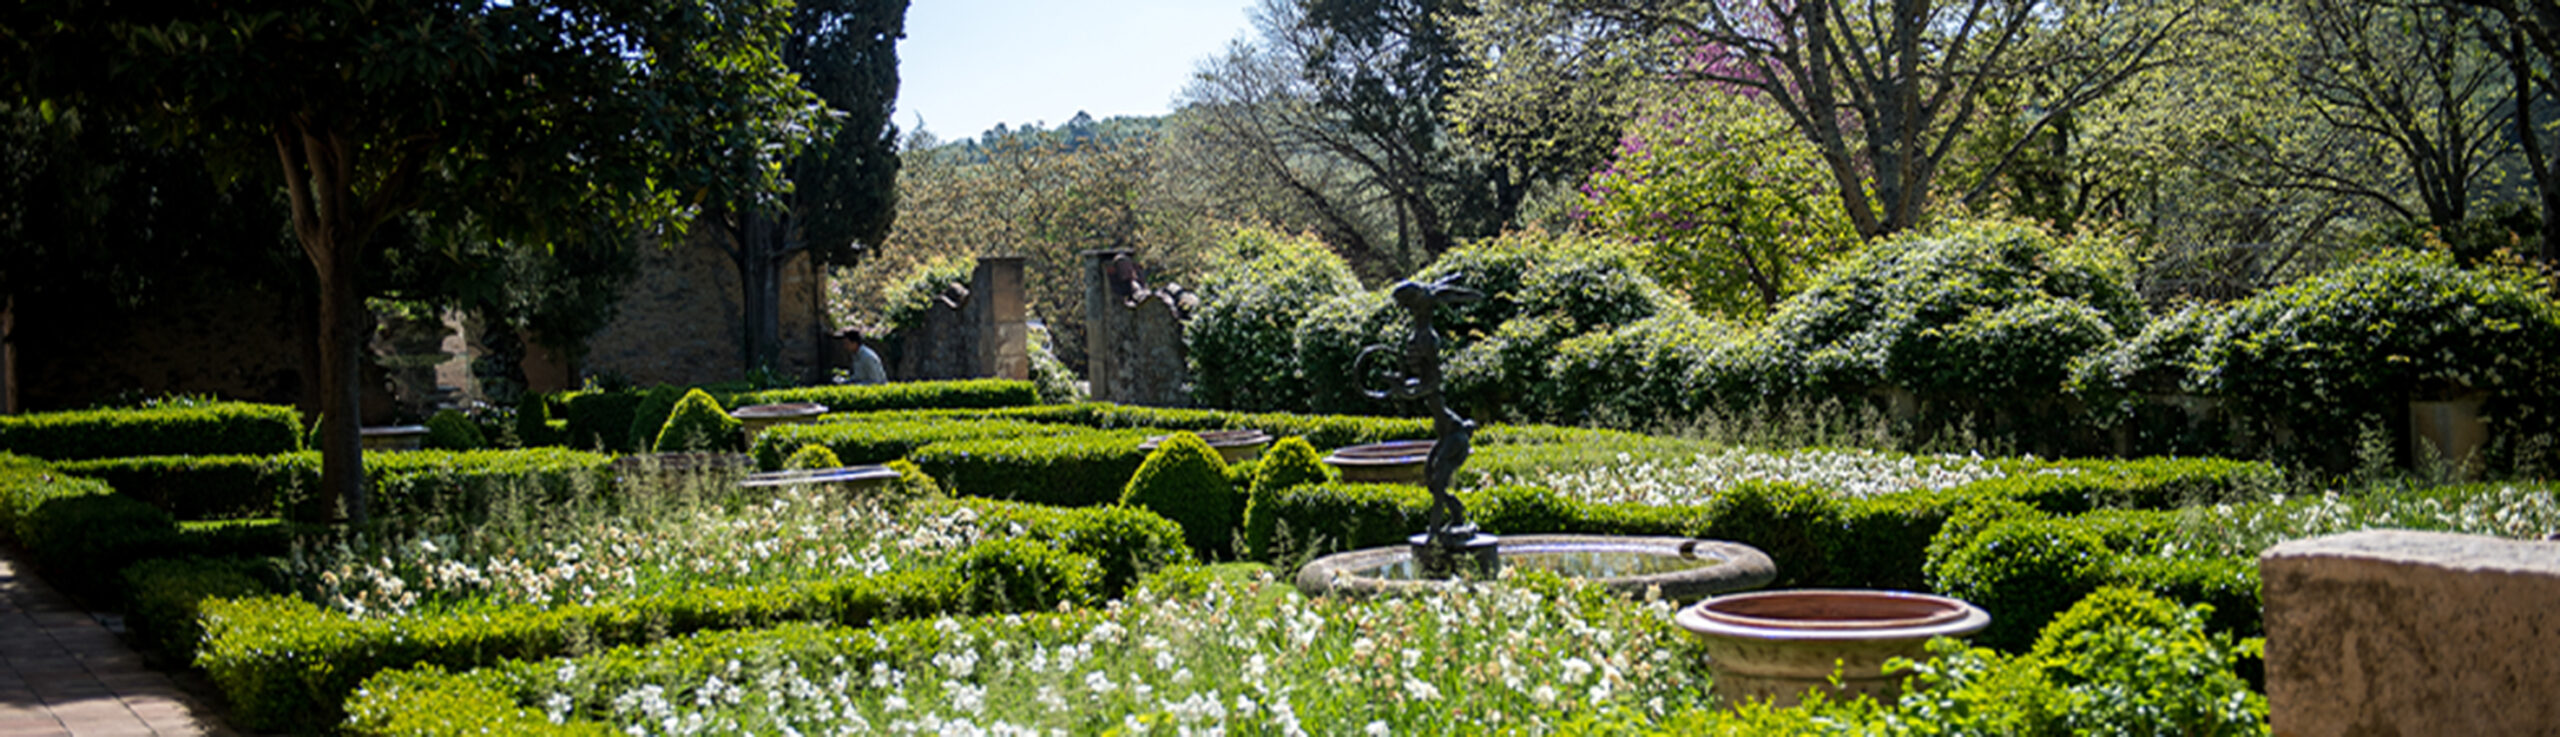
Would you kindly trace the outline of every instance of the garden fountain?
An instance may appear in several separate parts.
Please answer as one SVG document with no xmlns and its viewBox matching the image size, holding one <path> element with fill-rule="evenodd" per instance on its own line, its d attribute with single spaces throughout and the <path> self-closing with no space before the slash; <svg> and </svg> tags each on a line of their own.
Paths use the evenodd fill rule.
<svg viewBox="0 0 2560 737">
<path fill-rule="evenodd" d="M 1392 297 L 1409 315 L 1414 326 L 1401 348 L 1401 366 L 1387 369 L 1388 387 L 1361 391 L 1374 400 L 1420 401 L 1432 418 L 1435 439 L 1429 443 L 1422 479 L 1432 498 L 1424 530 L 1412 536 L 1406 545 L 1355 550 L 1319 558 L 1301 569 L 1295 583 L 1305 593 L 1359 595 L 1444 585 L 1453 579 L 1490 576 L 1503 568 L 1533 568 L 1596 581 L 1614 590 L 1686 599 L 1765 585 L 1776 576 L 1773 562 L 1757 549 L 1731 542 L 1682 538 L 1587 535 L 1527 535 L 1504 538 L 1485 533 L 1467 519 L 1465 506 L 1449 487 L 1468 457 L 1476 424 L 1449 407 L 1441 391 L 1440 339 L 1432 327 L 1436 307 L 1482 299 L 1482 293 L 1457 285 L 1457 274 L 1432 282 L 1404 281 L 1392 287 Z M 1393 349 L 1389 346 L 1368 346 L 1353 360 L 1354 376 L 1366 377 L 1370 360 Z"/>
</svg>

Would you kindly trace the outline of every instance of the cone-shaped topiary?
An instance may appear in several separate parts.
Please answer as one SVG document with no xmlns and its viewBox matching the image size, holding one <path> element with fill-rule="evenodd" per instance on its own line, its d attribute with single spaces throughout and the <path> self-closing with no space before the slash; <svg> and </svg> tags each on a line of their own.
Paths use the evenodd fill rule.
<svg viewBox="0 0 2560 737">
<path fill-rule="evenodd" d="M 715 451 L 736 452 L 743 449 L 742 422 L 729 415 L 709 394 L 698 388 L 685 393 L 656 437 L 652 449 L 656 452 Z"/>
<path fill-rule="evenodd" d="M 1245 547 L 1247 557 L 1270 563 L 1272 538 L 1276 535 L 1277 519 L 1269 510 L 1270 500 L 1281 491 L 1296 485 L 1322 483 L 1328 480 L 1327 467 L 1322 463 L 1320 454 L 1302 437 L 1291 436 L 1280 440 L 1263 456 L 1251 484 L 1243 515 L 1246 534 Z"/>
<path fill-rule="evenodd" d="M 791 454 L 781 465 L 786 470 L 805 470 L 839 468 L 844 465 L 836 455 L 826 446 L 818 444 L 807 444 Z"/>
<path fill-rule="evenodd" d="M 430 449 L 453 450 L 479 450 L 487 447 L 486 438 L 472 421 L 459 411 L 448 409 L 437 412 L 426 421 L 427 435 L 422 445 Z"/>
<path fill-rule="evenodd" d="M 550 425 L 552 418 L 548 400 L 540 393 L 526 392 L 516 404 L 515 429 L 519 446 L 528 448 L 561 444 L 561 440 Z"/>
<path fill-rule="evenodd" d="M 677 403 L 687 395 L 685 390 L 674 386 L 660 385 L 647 391 L 635 406 L 628 432 L 630 447 L 640 449 L 651 449 L 662 431 Z"/>
<path fill-rule="evenodd" d="M 1242 522 L 1242 504 L 1237 491 L 1227 479 L 1222 458 L 1203 440 L 1193 433 L 1179 432 L 1165 438 L 1141 465 L 1123 491 L 1120 504 L 1147 509 L 1182 526 L 1187 544 L 1204 560 L 1221 560 L 1229 558 L 1234 528 Z"/>
</svg>

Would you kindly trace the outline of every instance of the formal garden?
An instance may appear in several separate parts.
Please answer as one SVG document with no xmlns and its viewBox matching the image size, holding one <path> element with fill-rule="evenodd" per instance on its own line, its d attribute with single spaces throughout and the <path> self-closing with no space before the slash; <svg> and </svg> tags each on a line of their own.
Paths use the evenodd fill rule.
<svg viewBox="0 0 2560 737">
<path fill-rule="evenodd" d="M 204 697 L 206 723 L 256 734 L 2266 734 L 2285 725 L 2272 548 L 2371 529 L 2452 532 L 2502 544 L 2560 540 L 2560 143 L 2549 7 L 2501 0 L 2075 3 L 1259 0 L 1243 38 L 1199 65 L 1166 114 L 1026 125 L 945 141 L 898 107 L 905 0 L 227 3 L 182 10 L 67 0 L 0 8 L 0 537 L 19 564 Z M 1785 619 L 1708 605 L 1752 601 L 1743 589 L 1930 603 L 1926 614 L 1858 617 L 1926 630 L 1892 660 L 1777 681 L 1697 624 Z M 1326 566 L 1364 549 L 1406 556 L 1377 592 Z M 1620 554 L 1718 579 L 1712 592 L 1620 571 Z M 1555 565 L 1476 534 L 1584 551 Z M 1384 477 L 1349 459 L 1361 448 L 1407 461 Z"/>
</svg>

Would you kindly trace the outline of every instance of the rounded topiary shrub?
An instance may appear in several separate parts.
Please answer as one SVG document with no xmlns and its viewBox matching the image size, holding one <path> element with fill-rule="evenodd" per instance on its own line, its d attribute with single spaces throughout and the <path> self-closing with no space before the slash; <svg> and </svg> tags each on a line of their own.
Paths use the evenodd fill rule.
<svg viewBox="0 0 2560 737">
<path fill-rule="evenodd" d="M 685 389 L 666 385 L 659 385 L 642 394 L 633 412 L 628 430 L 630 448 L 654 448 L 656 440 L 662 432 L 677 403 L 687 395 Z"/>
<path fill-rule="evenodd" d="M 1270 508 L 1281 491 L 1300 485 L 1324 483 L 1329 480 L 1327 467 L 1322 463 L 1321 455 L 1304 437 L 1292 436 L 1277 441 L 1262 457 L 1251 481 L 1243 515 L 1245 531 L 1245 555 L 1253 560 L 1271 561 L 1273 538 L 1277 532 L 1277 518 Z"/>
<path fill-rule="evenodd" d="M 514 417 L 516 438 L 520 446 L 528 448 L 561 444 L 561 439 L 553 428 L 550 402 L 542 394 L 527 392 L 518 400 Z"/>
<path fill-rule="evenodd" d="M 1924 568 L 1931 590 L 1978 605 L 1992 615 L 1992 622 L 1975 639 L 1982 644 L 2014 652 L 2030 645 L 2051 619 L 2104 584 L 2111 553 L 2099 535 L 2067 519 L 2056 519 L 2037 514 L 2013 515 L 1991 523 L 1962 544 L 1941 547 L 1935 543 Z"/>
<path fill-rule="evenodd" d="M 714 451 L 737 452 L 743 449 L 742 422 L 729 415 L 709 394 L 698 388 L 686 392 L 676 404 L 665 424 L 650 447 L 656 452 Z"/>
<path fill-rule="evenodd" d="M 1262 411 L 1306 411 L 1309 407 L 1308 385 L 1300 379 L 1294 335 L 1300 322 L 1328 300 L 1360 291 L 1361 286 L 1346 263 L 1312 236 L 1290 237 L 1267 229 L 1246 227 L 1232 230 L 1221 245 L 1235 260 L 1205 275 L 1198 291 L 1203 301 L 1183 327 L 1193 382 L 1193 400 L 1202 407 Z"/>
<path fill-rule="evenodd" d="M 782 468 L 788 470 L 806 470 L 838 468 L 844 465 L 831 449 L 823 445 L 815 444 L 807 444 L 791 454 L 781 464 Z"/>
<path fill-rule="evenodd" d="M 1125 488 L 1120 501 L 1121 505 L 1146 509 L 1177 523 L 1183 528 L 1186 542 L 1202 560 L 1230 559 L 1233 531 L 1242 521 L 1242 505 L 1224 472 L 1225 464 L 1216 451 L 1196 435 L 1179 431 L 1160 442 L 1155 450 L 1147 456 Z"/>
<path fill-rule="evenodd" d="M 449 409 L 437 412 L 426 421 L 427 435 L 423 443 L 425 448 L 447 450 L 477 450 L 487 448 L 488 442 L 476 424 L 461 412 Z"/>
</svg>

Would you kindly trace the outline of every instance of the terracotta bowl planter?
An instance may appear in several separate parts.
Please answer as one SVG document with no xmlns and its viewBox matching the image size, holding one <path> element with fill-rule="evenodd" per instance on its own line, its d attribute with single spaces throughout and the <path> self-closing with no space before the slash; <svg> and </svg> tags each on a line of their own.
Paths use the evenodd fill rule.
<svg viewBox="0 0 2560 737">
<path fill-rule="evenodd" d="M 1746 593 L 1714 597 L 1679 611 L 1675 623 L 1704 640 L 1717 698 L 1727 704 L 1761 699 L 1780 706 L 1797 704 L 1806 691 L 1819 688 L 1836 697 L 1868 696 L 1884 702 L 1900 696 L 1902 673 L 1885 671 L 1884 662 L 1895 657 L 1927 658 L 1926 643 L 1936 636 L 1967 636 L 1989 625 L 1989 614 L 1965 602 L 1945 597 L 1896 591 L 1803 589 Z M 1831 685 L 1836 671 L 1839 685 Z"/>
<path fill-rule="evenodd" d="M 1406 440 L 1345 447 L 1334 451 L 1321 460 L 1338 470 L 1342 481 L 1356 483 L 1393 483 L 1419 485 L 1425 484 L 1427 474 L 1426 461 L 1436 442 L 1431 440 Z"/>
<path fill-rule="evenodd" d="M 1198 432 L 1194 433 L 1218 452 L 1224 462 L 1232 464 L 1257 458 L 1272 441 L 1272 437 L 1259 430 L 1243 429 Z M 1150 437 L 1140 445 L 1140 450 L 1150 453 L 1170 435 Z"/>
</svg>

